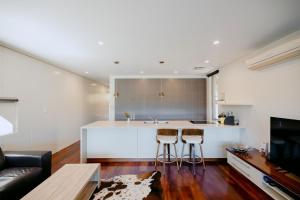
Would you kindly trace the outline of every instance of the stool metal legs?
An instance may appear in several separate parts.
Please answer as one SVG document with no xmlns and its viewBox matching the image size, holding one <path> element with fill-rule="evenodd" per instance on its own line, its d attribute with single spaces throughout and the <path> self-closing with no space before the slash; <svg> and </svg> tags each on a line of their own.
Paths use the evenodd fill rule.
<svg viewBox="0 0 300 200">
<path fill-rule="evenodd" d="M 157 161 L 159 154 L 160 143 L 157 144 L 157 149 L 155 163 L 155 171 L 157 171 Z"/>
<path fill-rule="evenodd" d="M 182 165 L 183 159 L 185 156 L 189 156 L 189 157 L 192 162 L 188 161 L 185 161 L 191 163 L 192 163 L 193 167 L 193 175 L 196 175 L 196 165 L 195 167 L 196 163 L 196 157 L 199 158 L 199 157 L 200 156 L 196 156 L 196 144 L 190 143 L 188 143 L 188 144 L 190 148 L 190 153 L 188 155 L 184 155 L 185 143 L 183 143 L 180 162 L 180 168 Z M 205 167 L 204 156 L 202 146 L 203 145 L 199 144 L 201 157 L 200 158 L 201 160 L 198 162 L 197 163 L 201 163 L 203 164 L 203 168 L 205 171 Z"/>
<path fill-rule="evenodd" d="M 167 149 L 168 161 L 169 163 L 171 161 L 170 150 L 170 144 L 166 144 Z"/>
<path fill-rule="evenodd" d="M 185 143 L 183 143 L 181 155 L 180 164 L 180 168 L 182 166 L 182 162 L 184 154 L 184 151 Z"/>
<path fill-rule="evenodd" d="M 166 157 L 170 157 L 171 155 L 168 150 L 169 150 L 169 147 L 168 146 L 172 145 L 170 144 L 162 144 L 163 146 L 163 154 L 160 154 L 159 156 L 160 142 L 159 144 L 158 142 L 157 147 L 155 162 L 155 169 L 157 172 L 157 165 L 158 165 L 157 163 L 158 161 L 163 163 L 163 175 L 165 175 L 165 167 L 166 163 L 170 163 L 175 162 L 170 160 Z M 177 166 L 177 170 L 179 171 L 179 165 L 177 151 L 175 143 L 173 145 L 175 153 L 175 156 L 173 155 L 171 156 L 175 157 L 176 166 Z M 163 161 L 160 161 L 158 158 L 160 157 L 163 156 Z"/>
<path fill-rule="evenodd" d="M 163 144 L 163 173 L 165 176 L 165 170 L 166 156 L 166 144 Z"/>
<path fill-rule="evenodd" d="M 202 146 L 203 145 L 199 144 L 200 148 L 201 157 L 203 164 L 203 169 L 206 169 L 205 164 L 203 151 Z"/>
<path fill-rule="evenodd" d="M 175 156 L 177 168 L 178 172 L 179 170 L 178 158 L 177 153 L 176 146 L 177 145 L 173 144 L 175 153 Z"/>
<path fill-rule="evenodd" d="M 196 174 L 195 171 L 195 146 L 196 145 L 192 144 L 192 156 L 193 170 L 193 174 L 195 175 Z"/>
</svg>

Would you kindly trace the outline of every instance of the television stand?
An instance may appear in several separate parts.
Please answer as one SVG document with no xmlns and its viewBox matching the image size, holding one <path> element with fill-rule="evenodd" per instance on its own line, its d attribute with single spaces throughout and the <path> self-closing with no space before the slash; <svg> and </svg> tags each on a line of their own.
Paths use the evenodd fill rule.
<svg viewBox="0 0 300 200">
<path fill-rule="evenodd" d="M 227 161 L 230 165 L 256 185 L 270 196 L 275 199 L 281 200 L 288 199 L 300 199 L 300 177 L 299 177 L 284 170 L 269 161 L 256 149 L 252 149 L 245 153 L 239 153 L 235 152 L 229 148 L 227 148 Z"/>
</svg>

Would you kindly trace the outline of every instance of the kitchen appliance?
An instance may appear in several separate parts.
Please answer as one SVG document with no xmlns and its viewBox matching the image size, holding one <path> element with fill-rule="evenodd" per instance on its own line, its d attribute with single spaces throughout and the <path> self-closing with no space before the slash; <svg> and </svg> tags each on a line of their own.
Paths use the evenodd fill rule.
<svg viewBox="0 0 300 200">
<path fill-rule="evenodd" d="M 270 161 L 275 163 L 284 169 L 296 174 L 296 175 L 300 176 L 300 120 L 287 119 L 271 117 L 270 120 L 270 150 L 269 157 Z"/>
<path fill-rule="evenodd" d="M 227 125 L 235 125 L 235 120 L 233 115 L 231 116 L 226 116 L 224 120 L 224 124 Z"/>
<path fill-rule="evenodd" d="M 219 114 L 218 117 L 218 121 L 220 124 L 231 125 L 235 125 L 235 119 L 233 113 L 234 112 L 230 112 L 226 113 L 223 112 Z"/>
<path fill-rule="evenodd" d="M 193 124 L 214 124 L 216 123 L 204 120 L 191 120 L 190 122 Z"/>
</svg>

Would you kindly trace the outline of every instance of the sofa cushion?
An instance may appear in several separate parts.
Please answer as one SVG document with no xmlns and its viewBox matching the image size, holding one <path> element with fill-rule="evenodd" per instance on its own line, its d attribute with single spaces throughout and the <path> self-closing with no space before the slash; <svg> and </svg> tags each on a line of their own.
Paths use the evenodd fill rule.
<svg viewBox="0 0 300 200">
<path fill-rule="evenodd" d="M 42 175 L 44 179 L 48 178 L 51 174 L 51 165 L 52 155 L 51 151 L 4 151 L 5 159 L 5 166 L 6 168 L 17 167 L 39 167 L 43 169 L 43 175 Z"/>
<path fill-rule="evenodd" d="M 0 170 L 4 169 L 5 165 L 5 157 L 1 148 L 0 146 Z"/>
<path fill-rule="evenodd" d="M 11 168 L 3 169 L 0 173 L 0 199 L 11 199 L 12 195 L 15 199 L 19 199 L 26 194 L 40 182 L 42 172 L 42 168 L 36 167 L 14 167 L 16 168 Z"/>
</svg>

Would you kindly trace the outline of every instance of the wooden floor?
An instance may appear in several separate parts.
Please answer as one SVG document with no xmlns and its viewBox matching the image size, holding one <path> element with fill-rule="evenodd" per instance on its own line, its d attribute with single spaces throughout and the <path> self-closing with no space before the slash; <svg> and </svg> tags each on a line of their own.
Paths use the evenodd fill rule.
<svg viewBox="0 0 300 200">
<path fill-rule="evenodd" d="M 161 180 L 164 193 L 164 199 L 170 200 L 215 199 L 230 199 L 234 200 L 245 199 L 253 199 L 262 200 L 271 198 L 249 181 L 228 165 L 225 163 L 220 163 L 212 162 L 207 164 L 205 172 L 200 165 L 197 169 L 197 175 L 193 176 L 191 172 L 191 167 L 188 165 L 183 165 L 180 171 L 178 173 L 175 165 L 167 166 L 166 174 Z M 154 163 L 150 162 L 115 162 L 111 163 L 105 162 L 107 163 L 101 163 L 101 178 L 108 178 L 116 175 L 127 174 L 136 174 L 154 171 Z M 79 163 L 79 152 L 80 148 L 79 141 L 69 147 L 53 155 L 52 168 L 53 173 L 65 164 L 70 163 Z"/>
</svg>

